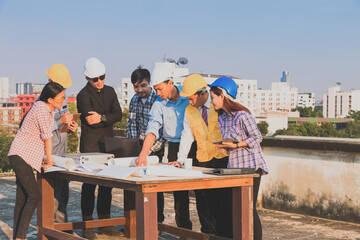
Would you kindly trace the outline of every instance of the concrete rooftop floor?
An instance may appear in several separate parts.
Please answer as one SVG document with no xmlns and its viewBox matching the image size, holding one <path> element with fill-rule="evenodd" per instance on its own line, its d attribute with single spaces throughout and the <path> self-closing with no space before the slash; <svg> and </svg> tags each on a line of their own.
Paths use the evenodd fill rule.
<svg viewBox="0 0 360 240">
<path fill-rule="evenodd" d="M 347 239 L 360 240 L 360 224 L 356 224 L 345 222 L 335 221 L 296 214 L 282 212 L 265 209 L 260 209 L 259 213 L 262 220 L 263 228 L 263 240 L 278 239 L 319 239 L 324 240 Z M 0 178 L 0 239 L 3 240 L 11 239 L 12 235 L 13 217 L 13 211 L 15 203 L 16 184 L 14 176 Z M 70 182 L 70 197 L 68 209 L 69 221 L 81 221 L 80 204 L 80 191 L 81 183 L 77 182 Z M 113 189 L 112 217 L 118 217 L 123 215 L 123 191 L 119 189 Z M 166 192 L 165 197 L 165 224 L 175 225 L 172 194 Z M 195 230 L 199 231 L 200 227 L 196 210 L 195 199 L 191 198 L 191 217 Z M 36 240 L 36 214 L 34 214 L 28 232 L 27 239 L 32 240 Z M 98 235 L 98 239 L 107 239 L 111 240 L 120 239 L 126 239 L 121 237 L 107 237 L 103 235 Z M 177 237 L 163 234 L 158 239 L 178 239 Z M 81 236 L 82 232 L 79 230 L 74 231 Z M 121 226 L 117 226 L 119 231 Z"/>
</svg>

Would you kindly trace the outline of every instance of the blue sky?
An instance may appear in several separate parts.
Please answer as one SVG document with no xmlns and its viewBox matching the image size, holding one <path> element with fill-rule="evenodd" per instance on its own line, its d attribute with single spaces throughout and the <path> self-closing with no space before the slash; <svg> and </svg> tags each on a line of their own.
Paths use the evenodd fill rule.
<svg viewBox="0 0 360 240">
<path fill-rule="evenodd" d="M 129 76 L 140 63 L 152 71 L 155 62 L 162 61 L 164 55 L 176 59 L 183 56 L 189 59 L 188 67 L 191 73 L 229 74 L 237 77 L 258 80 L 258 87 L 269 89 L 272 81 L 279 81 L 283 69 L 290 72 L 292 86 L 298 87 L 300 92 L 316 92 L 317 99 L 321 99 L 323 93 L 337 82 L 342 82 L 341 90 L 360 89 L 360 0 L 283 0 L 233 1 L 189 0 L 177 1 L 169 0 L 139 1 L 135 0 L 101 1 L 80 0 L 72 1 L 20 1 L 0 0 L 0 77 L 9 77 L 12 85 L 16 82 L 47 82 L 45 72 L 53 63 L 62 63 L 68 67 L 74 83 L 69 92 L 78 91 L 86 84 L 83 73 L 83 63 L 89 57 L 96 56 L 105 63 L 107 70 L 106 84 L 116 87 L 120 85 L 121 78 Z"/>
</svg>

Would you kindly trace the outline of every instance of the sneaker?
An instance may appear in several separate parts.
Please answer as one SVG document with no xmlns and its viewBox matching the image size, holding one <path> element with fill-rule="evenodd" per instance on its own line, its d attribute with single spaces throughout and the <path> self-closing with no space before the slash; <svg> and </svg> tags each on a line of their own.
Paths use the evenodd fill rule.
<svg viewBox="0 0 360 240">
<path fill-rule="evenodd" d="M 83 237 L 90 240 L 93 240 L 97 239 L 94 229 L 83 229 Z"/>
<path fill-rule="evenodd" d="M 103 227 L 99 228 L 99 233 L 102 234 L 110 236 L 123 236 L 123 233 L 116 230 L 114 227 L 110 226 L 111 227 Z"/>
</svg>

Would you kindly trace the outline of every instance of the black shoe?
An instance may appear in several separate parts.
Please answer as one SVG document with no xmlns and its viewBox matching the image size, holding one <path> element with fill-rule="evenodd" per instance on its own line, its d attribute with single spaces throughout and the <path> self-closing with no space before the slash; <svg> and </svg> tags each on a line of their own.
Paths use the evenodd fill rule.
<svg viewBox="0 0 360 240">
<path fill-rule="evenodd" d="M 124 236 L 122 232 L 117 231 L 114 227 L 110 226 L 111 227 L 103 227 L 99 228 L 99 233 L 102 234 L 110 236 Z"/>
<path fill-rule="evenodd" d="M 83 237 L 90 240 L 94 240 L 98 238 L 97 237 L 95 233 L 94 229 L 83 229 Z"/>
</svg>

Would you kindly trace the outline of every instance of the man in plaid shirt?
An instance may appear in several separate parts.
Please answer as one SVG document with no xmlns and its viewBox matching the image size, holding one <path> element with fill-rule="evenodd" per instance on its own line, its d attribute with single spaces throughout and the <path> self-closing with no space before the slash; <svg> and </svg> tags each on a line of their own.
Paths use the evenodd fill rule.
<svg viewBox="0 0 360 240">
<path fill-rule="evenodd" d="M 129 112 L 127 124 L 127 138 L 139 138 L 142 146 L 145 137 L 145 133 L 147 129 L 149 118 L 149 113 L 153 104 L 158 97 L 154 90 L 150 86 L 150 72 L 146 69 L 141 68 L 141 66 L 132 73 L 131 77 L 131 81 L 133 85 L 134 89 L 136 93 L 132 98 L 129 107 Z M 159 162 L 161 162 L 164 155 L 164 140 L 161 136 L 159 139 L 155 140 L 155 142 L 150 150 L 154 154 L 159 157 Z M 164 197 L 163 193 L 157 193 L 158 201 L 158 222 L 164 222 Z M 160 136 L 162 135 L 160 132 Z"/>
</svg>

